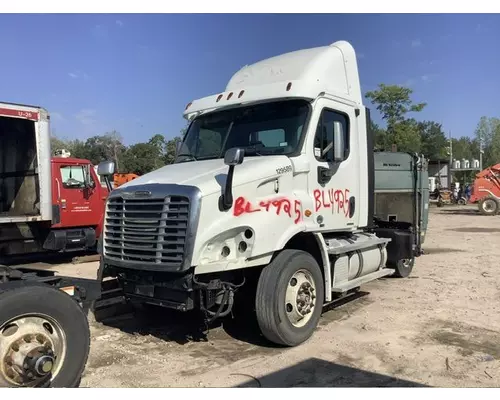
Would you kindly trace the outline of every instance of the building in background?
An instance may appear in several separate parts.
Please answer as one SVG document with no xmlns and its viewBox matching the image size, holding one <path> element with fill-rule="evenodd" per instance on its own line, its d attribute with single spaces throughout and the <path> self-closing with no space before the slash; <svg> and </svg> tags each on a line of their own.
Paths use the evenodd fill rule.
<svg viewBox="0 0 500 400">
<path fill-rule="evenodd" d="M 451 188 L 451 177 L 449 173 L 450 167 L 449 169 L 450 164 L 449 160 L 443 159 L 441 160 L 429 160 L 428 165 L 428 172 L 429 178 L 435 178 L 434 180 L 435 184 L 440 183 L 442 188 Z"/>
</svg>

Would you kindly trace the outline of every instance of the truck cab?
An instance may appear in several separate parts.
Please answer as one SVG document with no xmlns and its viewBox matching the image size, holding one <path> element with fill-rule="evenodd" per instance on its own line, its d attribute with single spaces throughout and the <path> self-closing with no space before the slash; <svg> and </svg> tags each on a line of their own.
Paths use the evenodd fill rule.
<svg viewBox="0 0 500 400">
<path fill-rule="evenodd" d="M 382 223 L 375 217 L 375 157 L 369 111 L 363 104 L 355 52 L 349 42 L 339 41 L 330 45 L 283 54 L 245 67 L 233 75 L 224 91 L 193 101 L 186 106 L 184 115 L 190 123 L 184 138 L 178 145 L 175 163 L 140 177 L 112 191 L 107 201 L 100 277 L 115 276 L 126 299 L 132 302 L 155 304 L 180 310 L 202 309 L 210 320 L 228 315 L 236 302 L 250 303 L 263 333 L 270 341 L 294 347 L 310 337 L 320 318 L 322 306 L 357 289 L 364 283 L 389 275 L 408 276 L 413 267 L 418 221 Z M 396 251 L 387 251 L 389 242 Z M 407 207 L 416 207 L 411 200 Z"/>
<path fill-rule="evenodd" d="M 51 157 L 51 163 L 53 216 L 52 217 L 51 232 L 45 247 L 54 250 L 60 250 L 70 248 L 91 248 L 95 246 L 97 238 L 101 236 L 105 202 L 109 193 L 108 189 L 102 185 L 94 167 L 89 160 L 67 157 Z"/>
</svg>

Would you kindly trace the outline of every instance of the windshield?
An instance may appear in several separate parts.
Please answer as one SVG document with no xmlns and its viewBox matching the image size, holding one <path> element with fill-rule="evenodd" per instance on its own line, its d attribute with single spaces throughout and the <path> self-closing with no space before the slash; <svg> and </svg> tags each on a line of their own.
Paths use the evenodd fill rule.
<svg viewBox="0 0 500 400">
<path fill-rule="evenodd" d="M 227 150 L 234 147 L 245 148 L 245 156 L 284 155 L 292 153 L 297 150 L 309 110 L 309 103 L 304 100 L 288 100 L 236 108 L 227 110 L 219 111 L 196 118 L 190 126 L 178 155 L 176 162 L 181 162 L 214 158 L 222 158 Z"/>
</svg>

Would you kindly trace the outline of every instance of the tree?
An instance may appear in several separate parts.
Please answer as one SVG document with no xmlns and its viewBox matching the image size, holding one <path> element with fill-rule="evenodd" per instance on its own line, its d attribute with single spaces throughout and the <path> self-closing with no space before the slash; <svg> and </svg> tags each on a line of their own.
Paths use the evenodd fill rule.
<svg viewBox="0 0 500 400">
<path fill-rule="evenodd" d="M 446 158 L 448 154 L 447 151 L 449 144 L 445 134 L 442 129 L 442 125 L 433 121 L 424 121 L 417 123 L 421 141 L 421 147 L 420 151 L 426 157 L 433 160 L 442 159 Z"/>
<path fill-rule="evenodd" d="M 405 121 L 406 114 L 410 112 L 421 112 L 426 105 L 426 103 L 420 103 L 414 104 L 410 97 L 413 92 L 412 89 L 397 85 L 392 85 L 378 84 L 379 89 L 374 91 L 368 91 L 365 95 L 376 107 L 378 111 L 382 114 L 382 118 L 387 121 L 388 131 L 391 131 L 395 124 Z"/>
<path fill-rule="evenodd" d="M 164 163 L 167 164 L 172 164 L 175 160 L 176 152 L 176 148 L 177 142 L 184 140 L 184 138 L 187 132 L 189 126 L 189 122 L 187 122 L 185 127 L 183 127 L 180 131 L 180 135 L 175 137 L 167 142 L 165 146 L 164 159 Z"/>
<path fill-rule="evenodd" d="M 156 150 L 155 158 L 154 160 L 155 170 L 165 165 L 165 155 L 167 147 L 167 143 L 164 136 L 160 134 L 156 134 L 150 139 L 148 143 L 153 146 Z"/>
<path fill-rule="evenodd" d="M 382 151 L 388 148 L 387 137 L 387 133 L 384 129 L 380 128 L 377 124 L 372 121 L 374 120 L 370 120 L 371 128 L 372 131 L 374 136 L 374 147 L 378 150 L 382 150 Z"/>
<path fill-rule="evenodd" d="M 112 159 L 116 162 L 116 169 L 119 170 L 120 166 L 119 161 L 121 157 L 126 149 L 122 142 L 122 137 L 117 131 L 113 130 L 113 131 L 104 135 L 105 140 L 110 151 Z"/>
<path fill-rule="evenodd" d="M 389 150 L 393 144 L 397 145 L 398 151 L 420 152 L 421 141 L 418 124 L 414 119 L 407 119 L 407 114 L 411 112 L 420 112 L 426 105 L 426 103 L 413 103 L 410 97 L 413 92 L 411 89 L 396 85 L 391 85 L 379 84 L 379 89 L 374 91 L 369 91 L 365 95 L 376 107 L 387 124 L 387 128 L 384 134 L 380 129 L 376 133 L 376 144 L 383 147 L 384 150 Z"/>
<path fill-rule="evenodd" d="M 471 138 L 467 136 L 463 136 L 458 139 L 454 138 L 453 137 L 452 142 L 453 158 L 458 160 L 465 159 L 470 159 L 478 157 L 478 149 L 479 149 L 478 145 L 477 140 Z"/>
<path fill-rule="evenodd" d="M 78 139 L 76 139 L 69 142 L 68 143 L 68 148 L 70 151 L 72 156 L 77 158 L 88 159 L 90 158 L 89 155 L 91 151 L 91 148 L 84 142 Z"/>
<path fill-rule="evenodd" d="M 171 164 L 175 161 L 176 151 L 176 145 L 178 141 L 182 140 L 181 137 L 177 136 L 167 142 L 165 147 L 164 162 L 167 166 L 167 164 Z"/>
<path fill-rule="evenodd" d="M 61 139 L 60 139 L 54 135 L 51 135 L 50 141 L 51 147 L 51 151 L 52 155 L 58 150 L 64 149 L 68 149 L 68 147 L 69 147 L 67 142 Z"/>
<path fill-rule="evenodd" d="M 490 166 L 500 162 L 500 119 L 496 118 L 490 118 L 482 116 L 475 131 L 476 140 L 480 143 L 482 141 L 484 150 L 483 163 L 483 167 Z"/>
<path fill-rule="evenodd" d="M 392 128 L 392 132 L 388 132 L 391 143 L 397 144 L 397 150 L 406 152 L 417 153 L 421 152 L 421 138 L 418 123 L 414 120 L 405 120 L 395 124 Z"/>
<path fill-rule="evenodd" d="M 161 165 L 158 164 L 160 157 L 159 148 L 150 142 L 148 143 L 136 143 L 128 148 L 123 157 L 123 163 L 126 167 L 128 173 L 134 173 L 138 175 L 143 175 L 159 168 Z"/>
<path fill-rule="evenodd" d="M 51 139 L 51 153 L 54 154 L 58 150 L 64 149 L 69 151 L 72 157 L 86 159 L 90 159 L 89 154 L 91 146 L 86 146 L 85 142 L 78 139 L 71 140 L 61 139 L 52 134 Z"/>
<path fill-rule="evenodd" d="M 155 134 L 150 138 L 149 143 L 154 146 L 158 148 L 158 150 L 162 153 L 164 152 L 165 144 L 166 146 L 166 141 L 164 136 L 160 134 Z"/>
<path fill-rule="evenodd" d="M 105 160 L 110 160 L 115 162 L 116 170 L 122 172 L 129 172 L 122 168 L 121 161 L 126 149 L 122 142 L 120 134 L 115 131 L 99 136 L 93 136 L 86 140 L 84 146 L 81 150 L 91 162 L 95 165 Z"/>
</svg>

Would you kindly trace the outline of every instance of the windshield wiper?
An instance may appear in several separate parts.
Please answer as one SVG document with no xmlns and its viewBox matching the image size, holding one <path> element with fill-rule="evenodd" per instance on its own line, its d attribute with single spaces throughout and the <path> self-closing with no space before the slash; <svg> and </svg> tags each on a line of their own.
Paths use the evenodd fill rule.
<svg viewBox="0 0 500 400">
<path fill-rule="evenodd" d="M 215 154 L 216 155 L 213 155 L 198 157 L 197 160 L 208 160 L 221 158 L 219 156 Z"/>
<path fill-rule="evenodd" d="M 178 155 L 177 154 L 177 158 L 182 157 L 189 157 L 195 161 L 199 161 L 198 160 L 192 153 L 188 152 L 184 153 L 182 153 Z"/>
<path fill-rule="evenodd" d="M 262 154 L 258 151 L 256 146 L 249 146 L 247 147 L 243 147 L 244 151 L 245 151 L 245 155 L 252 155 L 263 156 L 263 154 Z M 251 154 L 248 154 L 249 153 Z"/>
</svg>

